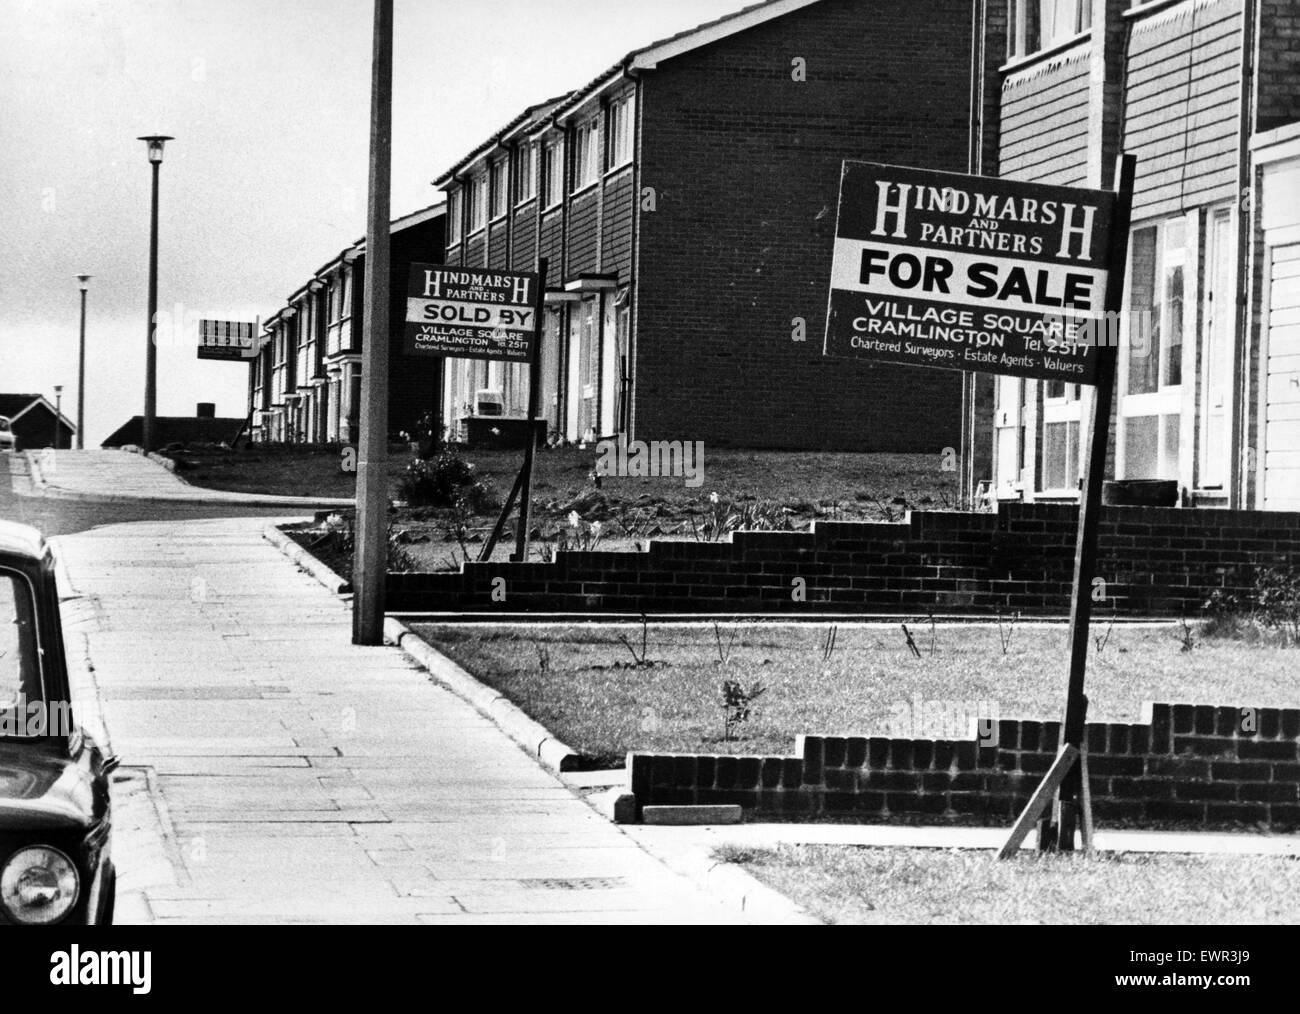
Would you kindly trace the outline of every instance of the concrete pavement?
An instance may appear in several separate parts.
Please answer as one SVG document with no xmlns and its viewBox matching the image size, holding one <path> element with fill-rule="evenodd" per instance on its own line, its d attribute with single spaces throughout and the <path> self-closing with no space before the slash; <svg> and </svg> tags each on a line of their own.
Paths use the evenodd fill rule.
<svg viewBox="0 0 1300 1014">
<path fill-rule="evenodd" d="M 65 588 L 70 654 L 89 661 L 81 674 L 83 713 L 93 719 L 86 695 L 94 691 L 114 749 L 122 758 L 115 854 L 120 871 L 119 922 L 233 922 L 489 923 L 494 922 L 726 922 L 731 914 L 594 812 L 469 705 L 432 682 L 397 648 L 360 648 L 350 644 L 350 615 L 345 606 L 261 539 L 263 519 L 119 524 L 57 539 Z"/>
<path fill-rule="evenodd" d="M 287 510 L 309 510 L 352 506 L 354 501 L 346 498 L 305 498 L 258 493 L 254 494 L 204 489 L 185 482 L 160 464 L 140 454 L 119 450 L 46 450 L 24 452 L 31 478 L 31 493 L 51 497 L 115 502 L 148 500 L 157 502 L 241 506 L 283 507 Z"/>
</svg>

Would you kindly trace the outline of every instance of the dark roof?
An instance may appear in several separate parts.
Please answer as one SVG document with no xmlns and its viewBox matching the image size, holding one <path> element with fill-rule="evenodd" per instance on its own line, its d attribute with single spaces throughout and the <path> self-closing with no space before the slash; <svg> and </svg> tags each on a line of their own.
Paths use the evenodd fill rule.
<svg viewBox="0 0 1300 1014">
<path fill-rule="evenodd" d="M 16 394 L 0 393 L 0 414 L 11 418 L 30 406 L 32 402 L 40 400 L 41 394 Z"/>
<path fill-rule="evenodd" d="M 245 421 L 243 418 L 156 417 L 155 445 L 163 447 L 173 443 L 232 443 Z M 134 416 L 103 441 L 101 445 L 110 449 L 130 444 L 141 445 L 143 437 L 143 420 L 141 416 Z"/>
</svg>

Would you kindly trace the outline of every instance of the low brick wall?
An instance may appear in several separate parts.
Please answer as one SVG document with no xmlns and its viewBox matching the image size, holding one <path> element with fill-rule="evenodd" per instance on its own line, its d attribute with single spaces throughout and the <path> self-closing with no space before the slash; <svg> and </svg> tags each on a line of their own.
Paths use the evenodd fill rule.
<svg viewBox="0 0 1300 1014">
<path fill-rule="evenodd" d="M 1000 825 L 1014 820 L 1054 759 L 1060 735 L 1060 723 L 1005 719 L 986 725 L 990 746 L 977 741 L 828 736 L 800 736 L 794 757 L 628 754 L 628 780 L 638 804 L 736 804 L 760 814 L 814 818 L 818 816 L 855 817 L 865 822 L 898 818 Z M 1090 723 L 1086 731 L 1093 812 L 1097 820 L 1158 827 L 1171 823 L 1209 828 L 1259 824 L 1278 831 L 1300 827 L 1300 709 L 1250 709 L 1153 703 L 1144 723 Z"/>
<path fill-rule="evenodd" d="M 997 609 L 1042 615 L 1062 614 L 1068 608 L 1078 510 L 1065 504 L 1002 504 L 996 513 L 912 512 L 903 523 L 818 522 L 808 533 L 738 532 L 727 543 L 652 542 L 647 552 L 563 552 L 554 563 L 467 563 L 458 574 L 389 574 L 387 596 L 389 611 L 770 612 L 783 613 L 964 612 L 988 615 Z M 1105 581 L 1104 599 L 1097 608 L 1132 615 L 1193 615 L 1211 589 L 1249 590 L 1256 566 L 1300 566 L 1300 513 L 1117 507 L 1102 510 L 1097 575 Z"/>
</svg>

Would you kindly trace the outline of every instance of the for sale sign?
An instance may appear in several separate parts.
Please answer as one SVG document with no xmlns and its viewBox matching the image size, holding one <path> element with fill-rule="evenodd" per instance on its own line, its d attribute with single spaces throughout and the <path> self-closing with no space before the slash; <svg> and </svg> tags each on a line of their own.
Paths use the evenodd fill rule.
<svg viewBox="0 0 1300 1014">
<path fill-rule="evenodd" d="M 537 275 L 529 273 L 513 273 L 442 265 L 412 264 L 407 301 L 405 352 L 417 355 L 439 355 L 529 363 L 536 331 Z"/>
<path fill-rule="evenodd" d="M 1112 192 L 1060 187 L 846 160 L 843 166 L 824 354 L 1088 384 L 1096 382 L 1097 341 L 1110 339 L 1111 329 L 1103 325 L 1109 236 L 1115 198 Z"/>
<path fill-rule="evenodd" d="M 256 331 L 258 326 L 254 322 L 201 319 L 199 323 L 198 358 L 207 360 L 244 361 L 254 358 L 257 353 Z"/>
</svg>

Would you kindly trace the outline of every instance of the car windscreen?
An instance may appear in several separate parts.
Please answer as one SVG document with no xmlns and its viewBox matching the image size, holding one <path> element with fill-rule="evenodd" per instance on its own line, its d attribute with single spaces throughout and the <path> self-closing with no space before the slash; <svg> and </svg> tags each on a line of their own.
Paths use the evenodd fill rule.
<svg viewBox="0 0 1300 1014">
<path fill-rule="evenodd" d="M 12 712 L 28 701 L 42 700 L 41 690 L 36 619 L 32 590 L 28 580 L 17 572 L 0 569 L 0 713 Z"/>
</svg>

